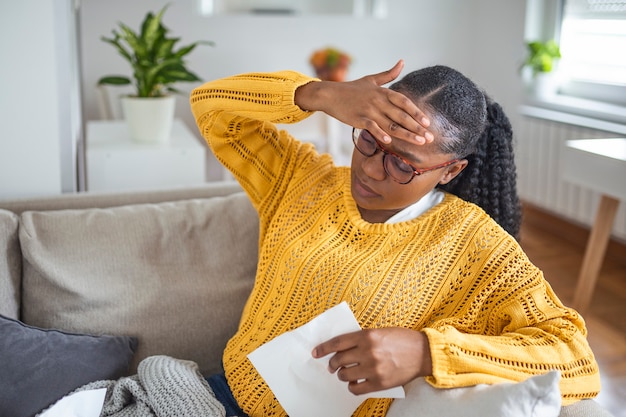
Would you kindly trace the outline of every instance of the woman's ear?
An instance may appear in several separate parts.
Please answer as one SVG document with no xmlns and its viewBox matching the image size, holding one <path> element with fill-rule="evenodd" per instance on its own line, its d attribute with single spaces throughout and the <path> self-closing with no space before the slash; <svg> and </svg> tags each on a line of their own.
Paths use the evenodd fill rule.
<svg viewBox="0 0 626 417">
<path fill-rule="evenodd" d="M 453 179 L 468 165 L 468 161 L 465 159 L 463 159 L 446 168 L 439 183 L 441 185 L 447 184 L 449 182 Z"/>
</svg>

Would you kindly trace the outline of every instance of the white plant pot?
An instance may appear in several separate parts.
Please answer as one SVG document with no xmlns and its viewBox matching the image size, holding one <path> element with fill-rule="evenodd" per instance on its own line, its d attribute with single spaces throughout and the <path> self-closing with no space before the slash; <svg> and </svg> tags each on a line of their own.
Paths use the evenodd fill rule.
<svg viewBox="0 0 626 417">
<path fill-rule="evenodd" d="M 533 80 L 533 92 L 536 98 L 546 100 L 553 98 L 556 94 L 558 87 L 558 80 L 554 71 L 549 73 L 537 73 Z"/>
<path fill-rule="evenodd" d="M 124 117 L 128 126 L 131 139 L 139 142 L 160 143 L 165 143 L 169 141 L 171 133 L 175 109 L 175 97 L 171 96 L 152 98 L 127 97 L 122 97 L 122 106 Z"/>
</svg>

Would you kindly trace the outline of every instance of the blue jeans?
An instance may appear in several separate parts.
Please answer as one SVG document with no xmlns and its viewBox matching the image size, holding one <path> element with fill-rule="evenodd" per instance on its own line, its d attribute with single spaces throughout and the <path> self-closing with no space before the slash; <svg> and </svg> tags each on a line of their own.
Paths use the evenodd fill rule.
<svg viewBox="0 0 626 417">
<path fill-rule="evenodd" d="M 214 393 L 216 397 L 222 404 L 225 408 L 227 417 L 249 417 L 239 406 L 235 399 L 223 373 L 218 373 L 205 378 L 206 379 Z"/>
</svg>

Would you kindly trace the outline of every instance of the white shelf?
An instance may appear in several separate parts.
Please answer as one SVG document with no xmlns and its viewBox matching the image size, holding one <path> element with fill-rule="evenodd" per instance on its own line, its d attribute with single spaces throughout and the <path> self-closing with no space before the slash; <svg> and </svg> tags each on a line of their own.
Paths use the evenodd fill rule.
<svg viewBox="0 0 626 417">
<path fill-rule="evenodd" d="M 162 144 L 154 144 L 137 142 L 130 139 L 127 126 L 124 120 L 91 121 L 87 123 L 86 152 L 87 191 L 107 191 L 153 189 L 201 184 L 205 182 L 206 148 L 181 120 L 176 119 L 173 124 L 172 133 L 169 142 Z"/>
</svg>

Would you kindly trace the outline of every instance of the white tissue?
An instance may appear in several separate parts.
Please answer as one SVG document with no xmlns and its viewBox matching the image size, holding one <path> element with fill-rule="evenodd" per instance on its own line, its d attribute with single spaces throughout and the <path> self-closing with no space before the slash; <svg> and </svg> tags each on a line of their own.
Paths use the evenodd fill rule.
<svg viewBox="0 0 626 417">
<path fill-rule="evenodd" d="M 328 372 L 328 361 L 332 355 L 317 359 L 312 358 L 312 351 L 314 347 L 336 336 L 360 330 L 360 327 L 347 303 L 342 303 L 326 311 L 308 323 L 290 332 L 284 333 L 250 353 L 248 357 L 270 388 L 282 406 L 290 417 L 349 417 L 366 398 L 404 398 L 404 389 L 399 387 L 357 396 L 348 391 L 348 382 L 340 381 L 335 374 Z"/>
</svg>

